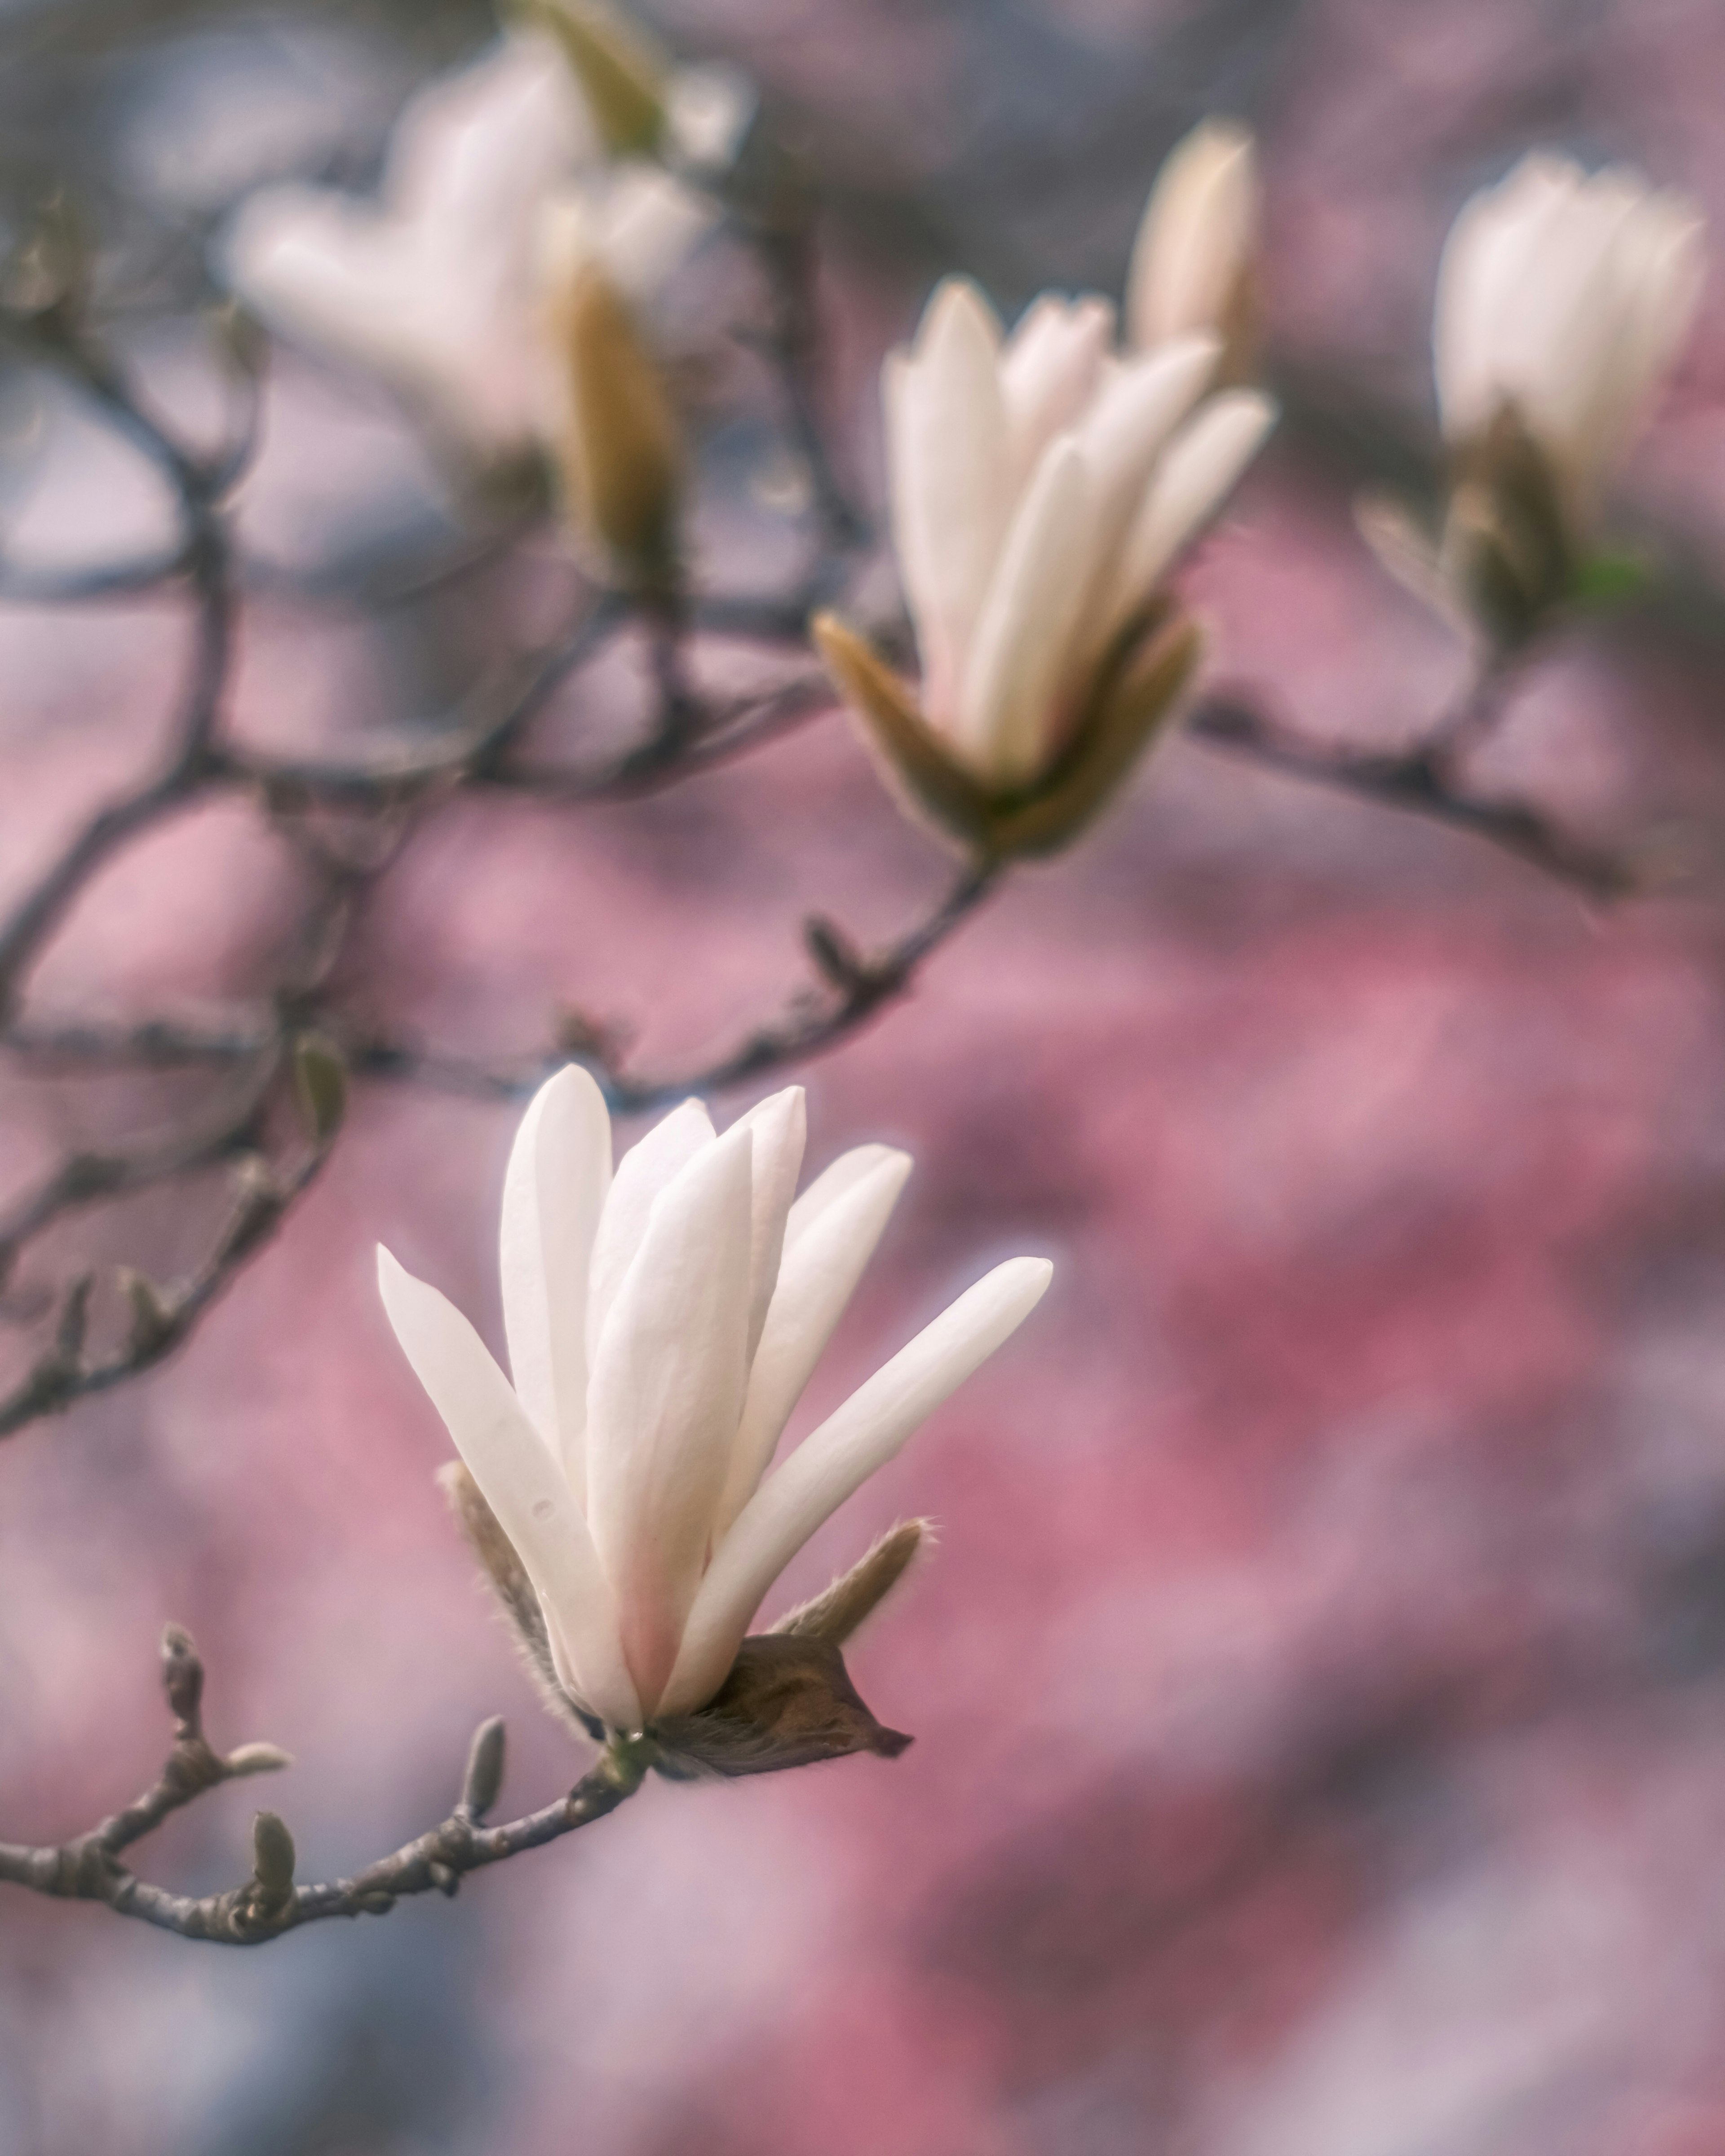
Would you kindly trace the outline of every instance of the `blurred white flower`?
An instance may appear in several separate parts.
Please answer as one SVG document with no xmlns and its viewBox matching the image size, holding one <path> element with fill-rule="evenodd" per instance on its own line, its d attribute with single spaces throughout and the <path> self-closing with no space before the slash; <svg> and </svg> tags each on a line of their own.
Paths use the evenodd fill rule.
<svg viewBox="0 0 1725 2156">
<path fill-rule="evenodd" d="M 558 408 L 556 359 L 548 352 L 540 285 L 541 222 L 557 206 L 580 217 L 587 245 L 617 290 L 636 300 L 649 296 L 709 226 L 715 212 L 707 199 L 651 160 L 606 161 L 573 73 L 547 31 L 520 28 L 469 69 L 430 85 L 403 109 L 376 203 L 327 189 L 287 185 L 259 191 L 239 210 L 223 244 L 226 274 L 235 292 L 283 336 L 389 381 L 452 442 L 483 463 L 521 454 L 555 429 Z M 681 100 L 698 119 L 703 152 L 716 139 L 712 95 L 697 95 L 695 84 Z M 668 102 L 673 132 L 680 104 Z"/>
<path fill-rule="evenodd" d="M 506 1174 L 501 1233 L 501 1287 L 513 1386 L 454 1306 L 379 1250 L 380 1288 L 396 1334 L 540 1596 L 560 1680 L 579 1705 L 619 1732 L 702 1707 L 724 1682 L 760 1601 L 788 1561 L 831 1513 L 1019 1324 L 1043 1294 L 1052 1268 L 1030 1257 L 1007 1261 L 964 1294 L 768 1473 L 782 1431 L 878 1240 L 911 1163 L 905 1154 L 874 1144 L 844 1154 L 793 1202 L 803 1147 L 803 1095 L 794 1086 L 761 1104 L 721 1137 L 693 1100 L 668 1115 L 612 1169 L 609 1118 L 593 1080 L 570 1066 L 541 1088 L 520 1127 Z"/>
<path fill-rule="evenodd" d="M 1123 359 L 1111 356 L 1114 311 L 1101 298 L 1040 298 L 1009 337 L 975 285 L 952 277 L 932 296 L 911 349 L 890 356 L 884 376 L 892 532 L 922 662 L 919 753 L 937 759 L 963 814 L 967 784 L 999 808 L 1080 770 L 1087 739 L 1140 742 L 1196 658 L 1195 634 L 1184 624 L 1184 663 L 1172 666 L 1166 638 L 1146 634 L 1169 623 L 1163 581 L 1175 558 L 1218 509 L 1274 421 L 1273 404 L 1254 390 L 1204 396 L 1219 356 L 1215 337 L 1194 335 Z M 882 717 L 892 682 L 855 638 L 829 620 L 819 625 L 824 650 L 849 695 L 903 767 L 906 714 Z M 1024 849 L 1061 841 L 1070 829 L 1057 817 L 1058 831 L 1039 822 Z M 978 844 L 1017 848 L 998 814 Z M 925 805 L 954 822 L 912 773 Z M 1082 814 L 1097 805 L 1086 781 Z"/>
<path fill-rule="evenodd" d="M 1702 216 L 1685 196 L 1653 188 L 1633 170 L 1615 167 L 1589 177 L 1570 161 L 1537 152 L 1526 157 L 1501 183 L 1474 195 L 1458 216 L 1445 249 L 1438 281 L 1434 332 L 1436 383 L 1445 434 L 1459 447 L 1482 440 L 1501 413 L 1510 409 L 1548 463 L 1574 536 L 1582 535 L 1595 511 L 1602 479 L 1620 454 L 1686 333 L 1699 293 L 1703 271 Z"/>
<path fill-rule="evenodd" d="M 1214 335 L 1232 348 L 1244 341 L 1260 219 L 1260 192 L 1252 135 L 1239 122 L 1211 117 L 1197 126 L 1167 158 L 1143 213 L 1134 245 L 1127 291 L 1127 325 L 1130 342 L 1141 352 L 1199 331 Z"/>
</svg>

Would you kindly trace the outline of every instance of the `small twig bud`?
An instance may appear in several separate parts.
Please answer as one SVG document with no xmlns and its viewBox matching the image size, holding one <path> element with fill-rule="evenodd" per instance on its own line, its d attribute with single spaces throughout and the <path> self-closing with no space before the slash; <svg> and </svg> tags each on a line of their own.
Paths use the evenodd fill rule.
<svg viewBox="0 0 1725 2156">
<path fill-rule="evenodd" d="M 803 942 L 814 963 L 824 978 L 840 991 L 851 991 L 866 977 L 867 968 L 863 957 L 837 925 L 819 915 L 807 917 L 803 927 Z"/>
<path fill-rule="evenodd" d="M 69 1365 L 76 1365 L 81 1358 L 87 1332 L 90 1301 L 95 1276 L 85 1272 L 73 1280 L 66 1289 L 59 1312 L 55 1336 L 55 1351 L 59 1359 Z"/>
<path fill-rule="evenodd" d="M 433 1861 L 428 1866 L 429 1875 L 435 1888 L 446 1897 L 454 1897 L 459 1889 L 459 1876 L 448 1866 L 439 1861 Z"/>
<path fill-rule="evenodd" d="M 222 348 L 241 374 L 254 380 L 262 376 L 268 364 L 271 340 L 258 317 L 237 300 L 229 299 L 211 310 L 208 318 L 213 331 Z"/>
<path fill-rule="evenodd" d="M 234 1174 L 234 1208 L 217 1254 L 219 1264 L 235 1264 L 272 1232 L 287 1201 L 268 1161 L 257 1153 L 248 1153 L 239 1158 Z"/>
<path fill-rule="evenodd" d="M 266 1742 L 254 1742 L 239 1746 L 225 1756 L 223 1763 L 228 1776 L 236 1778 L 280 1770 L 292 1765 L 292 1756 L 283 1748 Z"/>
<path fill-rule="evenodd" d="M 459 1809 L 475 1820 L 482 1820 L 498 1800 L 506 1766 L 506 1726 L 502 1717 L 490 1717 L 480 1726 L 472 1739 L 465 1774 Z"/>
<path fill-rule="evenodd" d="M 143 1272 L 130 1267 L 118 1267 L 115 1274 L 116 1284 L 131 1307 L 131 1318 L 127 1337 L 128 1352 L 135 1358 L 146 1358 L 173 1337 L 178 1326 L 177 1313 L 151 1279 Z"/>
<path fill-rule="evenodd" d="M 171 1624 L 163 1630 L 161 1649 L 162 1678 L 167 1702 L 177 1725 L 177 1733 L 183 1739 L 194 1739 L 201 1736 L 201 1700 L 205 1671 L 191 1636 L 182 1627 Z"/>
<path fill-rule="evenodd" d="M 282 1818 L 270 1811 L 259 1811 L 254 1820 L 254 1876 L 265 1902 L 279 1905 L 292 1890 L 296 1852 L 291 1835 Z"/>
<path fill-rule="evenodd" d="M 347 1101 L 347 1074 L 345 1063 L 336 1047 L 322 1034 L 309 1033 L 300 1035 L 295 1045 L 294 1063 L 295 1088 L 302 1118 L 313 1144 L 321 1150 L 328 1146 L 339 1131 L 345 1115 Z"/>
</svg>

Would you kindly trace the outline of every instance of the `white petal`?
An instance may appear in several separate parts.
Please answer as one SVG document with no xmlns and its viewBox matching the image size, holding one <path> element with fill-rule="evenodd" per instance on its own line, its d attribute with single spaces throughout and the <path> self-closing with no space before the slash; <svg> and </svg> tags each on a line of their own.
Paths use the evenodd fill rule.
<svg viewBox="0 0 1725 2156">
<path fill-rule="evenodd" d="M 1517 325 L 1528 280 L 1552 254 L 1553 237 L 1581 179 L 1579 169 L 1567 162 L 1534 152 L 1523 159 L 1502 183 L 1471 197 L 1451 228 L 1440 265 L 1434 322 L 1434 363 L 1442 424 L 1451 440 L 1461 440 L 1489 423 L 1506 393 L 1523 393 L 1526 372 L 1513 356 L 1519 333 Z"/>
<path fill-rule="evenodd" d="M 1013 489 L 1017 492 L 1029 480 L 1046 448 L 1056 435 L 1076 427 L 1097 393 L 1114 326 L 1112 305 L 1098 296 L 1068 300 L 1051 293 L 1041 296 L 1029 309 L 1004 348 L 999 374 L 1008 424 Z"/>
<path fill-rule="evenodd" d="M 891 1147 L 871 1142 L 851 1149 L 839 1157 L 812 1182 L 791 1208 L 786 1226 L 785 1250 L 788 1255 L 829 1206 L 836 1203 L 860 1183 L 870 1178 L 885 1163 L 909 1158 Z"/>
<path fill-rule="evenodd" d="M 470 241 L 507 247 L 524 239 L 534 210 L 548 189 L 576 168 L 597 162 L 597 147 L 583 103 L 554 41 L 542 32 L 522 31 L 506 35 L 476 64 L 429 84 L 403 107 L 392 136 L 382 192 L 392 213 Z"/>
<path fill-rule="evenodd" d="M 1071 642 L 1094 577 L 1097 493 L 1076 440 L 1068 434 L 1055 443 L 1042 462 L 1014 519 L 964 673 L 958 741 L 970 764 L 990 783 L 1009 787 L 1029 783 L 1039 775 L 1058 744 L 1079 687 L 1069 678 Z"/>
<path fill-rule="evenodd" d="M 1126 540 L 1111 603 L 1111 621 L 1117 629 L 1148 599 L 1173 562 L 1219 509 L 1275 423 L 1277 410 L 1272 400 L 1255 391 L 1230 391 L 1209 399 L 1170 444 L 1159 464 Z"/>
<path fill-rule="evenodd" d="M 806 1138 L 806 1106 L 803 1087 L 791 1086 L 759 1104 L 739 1121 L 752 1131 L 752 1142 L 749 1317 L 747 1353 L 752 1361 L 757 1348 L 778 1276 L 788 1214 L 800 1170 Z"/>
<path fill-rule="evenodd" d="M 615 1606 L 578 1505 L 504 1376 L 470 1323 L 439 1291 L 411 1276 L 380 1245 L 378 1260 L 380 1291 L 398 1340 L 488 1503 L 555 1620 L 582 1700 L 614 1727 L 629 1731 L 640 1725 L 641 1705 L 624 1661 Z"/>
<path fill-rule="evenodd" d="M 790 1558 L 848 1496 L 896 1453 L 916 1429 L 1019 1325 L 1043 1296 L 1053 1268 L 1045 1260 L 1020 1258 L 1006 1262 L 971 1288 L 855 1393 L 764 1481 L 716 1551 L 688 1620 L 680 1655 L 661 1706 L 665 1712 L 691 1711 L 704 1703 L 722 1682 L 761 1599 Z"/>
<path fill-rule="evenodd" d="M 721 1537 L 753 1494 L 797 1404 L 883 1232 L 912 1165 L 909 1154 L 880 1147 L 860 1149 L 875 1155 L 867 1172 L 829 1197 L 793 1240 L 788 1235 L 779 1280 L 751 1371 L 748 1389 L 716 1524 Z"/>
<path fill-rule="evenodd" d="M 677 69 L 666 95 L 666 129 L 679 162 L 712 170 L 721 170 L 733 162 L 758 109 L 758 99 L 752 83 L 742 69 L 721 63 Z"/>
<path fill-rule="evenodd" d="M 1152 354 L 1121 364 L 1079 432 L 1080 444 L 1096 480 L 1096 501 L 1090 557 L 1096 568 L 1090 577 L 1072 641 L 1070 664 L 1075 676 L 1090 677 L 1121 627 L 1117 579 L 1129 533 L 1152 485 L 1158 459 L 1212 376 L 1221 347 L 1213 336 L 1196 336 L 1173 340 Z"/>
<path fill-rule="evenodd" d="M 890 356 L 883 374 L 893 532 L 907 601 L 916 624 L 924 673 L 924 705 L 933 724 L 949 727 L 957 701 L 957 685 L 1004 537 L 1011 504 L 1005 411 L 999 376 L 1000 326 L 978 289 L 966 280 L 952 278 L 941 285 L 927 305 L 913 351 Z"/>
<path fill-rule="evenodd" d="M 572 1065 L 557 1073 L 535 1094 L 518 1132 L 506 1176 L 501 1242 L 501 1270 L 506 1332 L 516 1389 L 536 1423 L 553 1444 L 578 1502 L 584 1502 L 587 1363 L 585 1342 L 589 1261 L 611 1175 L 611 1129 L 603 1097 L 589 1073 Z"/>
<path fill-rule="evenodd" d="M 1258 188 L 1251 134 L 1238 123 L 1212 119 L 1196 126 L 1168 157 L 1145 208 L 1135 243 L 1127 285 L 1127 317 L 1132 342 L 1141 351 L 1194 331 L 1219 331 L 1239 278 L 1249 265 L 1256 239 Z"/>
<path fill-rule="evenodd" d="M 625 297 L 639 305 L 650 299 L 716 221 L 719 213 L 712 200 L 647 160 L 630 160 L 616 167 L 598 201 L 593 228 L 593 250 L 608 278 Z"/>
<path fill-rule="evenodd" d="M 1221 353 L 1220 342 L 1212 335 L 1197 334 L 1166 342 L 1152 353 L 1125 362 L 1117 367 L 1079 429 L 1079 439 L 1094 468 L 1112 485 L 1122 485 L 1135 496 L 1147 481 L 1156 459 L 1173 431 L 1208 386 Z"/>
<path fill-rule="evenodd" d="M 600 1337 L 591 1378 L 588 1512 L 594 1543 L 616 1600 L 624 1651 L 645 1712 L 650 1717 L 676 1657 L 683 1625 L 699 1583 L 742 1407 L 747 1373 L 752 1133 L 745 1127 L 703 1147 L 660 1194 Z"/>
<path fill-rule="evenodd" d="M 654 1201 L 696 1154 L 714 1142 L 713 1126 L 703 1104 L 692 1098 L 680 1104 L 641 1137 L 619 1163 L 600 1219 L 591 1258 L 585 1340 L 588 1368 L 593 1370 L 602 1332 L 616 1296 L 644 1236 Z"/>
</svg>

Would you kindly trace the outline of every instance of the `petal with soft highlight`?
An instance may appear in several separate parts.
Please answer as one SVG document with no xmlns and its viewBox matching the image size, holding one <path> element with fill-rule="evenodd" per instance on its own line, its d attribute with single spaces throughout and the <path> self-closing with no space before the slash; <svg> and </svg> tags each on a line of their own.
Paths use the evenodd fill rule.
<svg viewBox="0 0 1725 2156">
<path fill-rule="evenodd" d="M 752 1132 L 739 1127 L 701 1150 L 655 1199 L 644 1235 L 607 1318 L 593 1361 L 589 1398 L 588 1514 L 594 1544 L 615 1598 L 624 1654 L 645 1712 L 650 1716 L 675 1661 L 685 1619 L 698 1585 L 743 1403 L 747 1374 Z"/>
<path fill-rule="evenodd" d="M 469 1322 L 435 1289 L 413 1277 L 381 1245 L 378 1258 L 379 1290 L 397 1337 L 487 1502 L 555 1620 L 583 1701 L 614 1727 L 639 1727 L 642 1705 L 624 1661 L 615 1604 L 574 1496 L 502 1373 Z"/>
<path fill-rule="evenodd" d="M 778 1282 L 751 1370 L 749 1385 L 716 1523 L 722 1537 L 752 1495 L 801 1394 L 874 1252 L 912 1166 L 910 1155 L 881 1147 L 869 1170 L 824 1204 L 793 1242 L 788 1239 Z"/>
<path fill-rule="evenodd" d="M 854 1394 L 767 1479 L 720 1544 L 688 1617 L 680 1653 L 659 1711 L 671 1713 L 696 1710 L 721 1686 L 760 1601 L 784 1566 L 839 1504 L 895 1454 L 919 1425 L 1028 1316 L 1046 1289 L 1052 1269 L 1046 1260 L 1020 1257 L 1002 1265 L 966 1292 Z"/>
<path fill-rule="evenodd" d="M 557 1073 L 536 1093 L 517 1134 L 506 1172 L 501 1236 L 501 1271 L 506 1331 L 516 1389 L 536 1424 L 552 1440 L 578 1503 L 584 1496 L 587 1368 L 585 1336 L 589 1261 L 611 1175 L 610 1124 L 603 1097 L 589 1073 L 572 1065 Z"/>
</svg>

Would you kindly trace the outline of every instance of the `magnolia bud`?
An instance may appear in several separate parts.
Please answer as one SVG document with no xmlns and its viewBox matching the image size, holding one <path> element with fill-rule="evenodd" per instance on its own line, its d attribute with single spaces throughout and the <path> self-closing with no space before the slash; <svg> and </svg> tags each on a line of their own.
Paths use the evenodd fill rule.
<svg viewBox="0 0 1725 2156">
<path fill-rule="evenodd" d="M 192 1637 L 182 1627 L 171 1624 L 164 1628 L 161 1645 L 162 1678 L 169 1708 L 177 1721 L 194 1734 L 198 1729 L 204 1671 Z"/>
<path fill-rule="evenodd" d="M 285 1822 L 273 1812 L 259 1811 L 254 1820 L 254 1876 L 265 1903 L 278 1906 L 291 1893 L 296 1856 L 293 1838 Z"/>
<path fill-rule="evenodd" d="M 506 1747 L 506 1726 L 501 1717 L 491 1717 L 480 1726 L 472 1740 L 463 1782 L 460 1808 L 475 1820 L 482 1820 L 498 1800 L 505 1770 Z"/>
<path fill-rule="evenodd" d="M 558 464 L 567 509 L 577 524 L 627 584 L 664 590 L 675 580 L 676 521 L 683 455 L 679 426 L 661 373 L 627 306 L 587 249 L 578 209 L 570 205 L 551 221 L 547 239 L 546 285 L 553 341 L 565 367 L 564 417 L 558 443 Z"/>
<path fill-rule="evenodd" d="M 179 1322 L 176 1311 L 146 1274 L 124 1265 L 116 1269 L 115 1281 L 131 1307 L 131 1317 L 127 1337 L 128 1350 L 135 1358 L 147 1358 L 173 1337 Z"/>
<path fill-rule="evenodd" d="M 614 157 L 654 155 L 660 148 L 665 126 L 665 92 L 670 70 L 666 59 L 639 25 L 598 0 L 528 0 L 527 14 L 553 33 L 580 85 L 586 103 L 608 153 Z"/>
<path fill-rule="evenodd" d="M 1236 121 L 1211 117 L 1193 130 L 1168 157 L 1150 198 L 1137 236 L 1127 288 L 1127 308 L 1131 341 L 1143 351 L 1195 331 L 1209 331 L 1221 341 L 1217 381 L 1238 383 L 1252 378 L 1256 341 L 1255 275 L 1260 199 L 1253 139 L 1250 131 Z"/>
<path fill-rule="evenodd" d="M 294 1067 L 296 1096 L 308 1135 L 320 1151 L 327 1147 L 338 1132 L 345 1114 L 347 1096 L 347 1068 L 339 1050 L 322 1034 L 309 1033 L 300 1035 L 295 1046 Z"/>
<path fill-rule="evenodd" d="M 292 1764 L 292 1756 L 283 1748 L 266 1742 L 254 1742 L 239 1746 L 225 1756 L 223 1763 L 229 1778 L 239 1778 L 284 1769 Z"/>
</svg>

